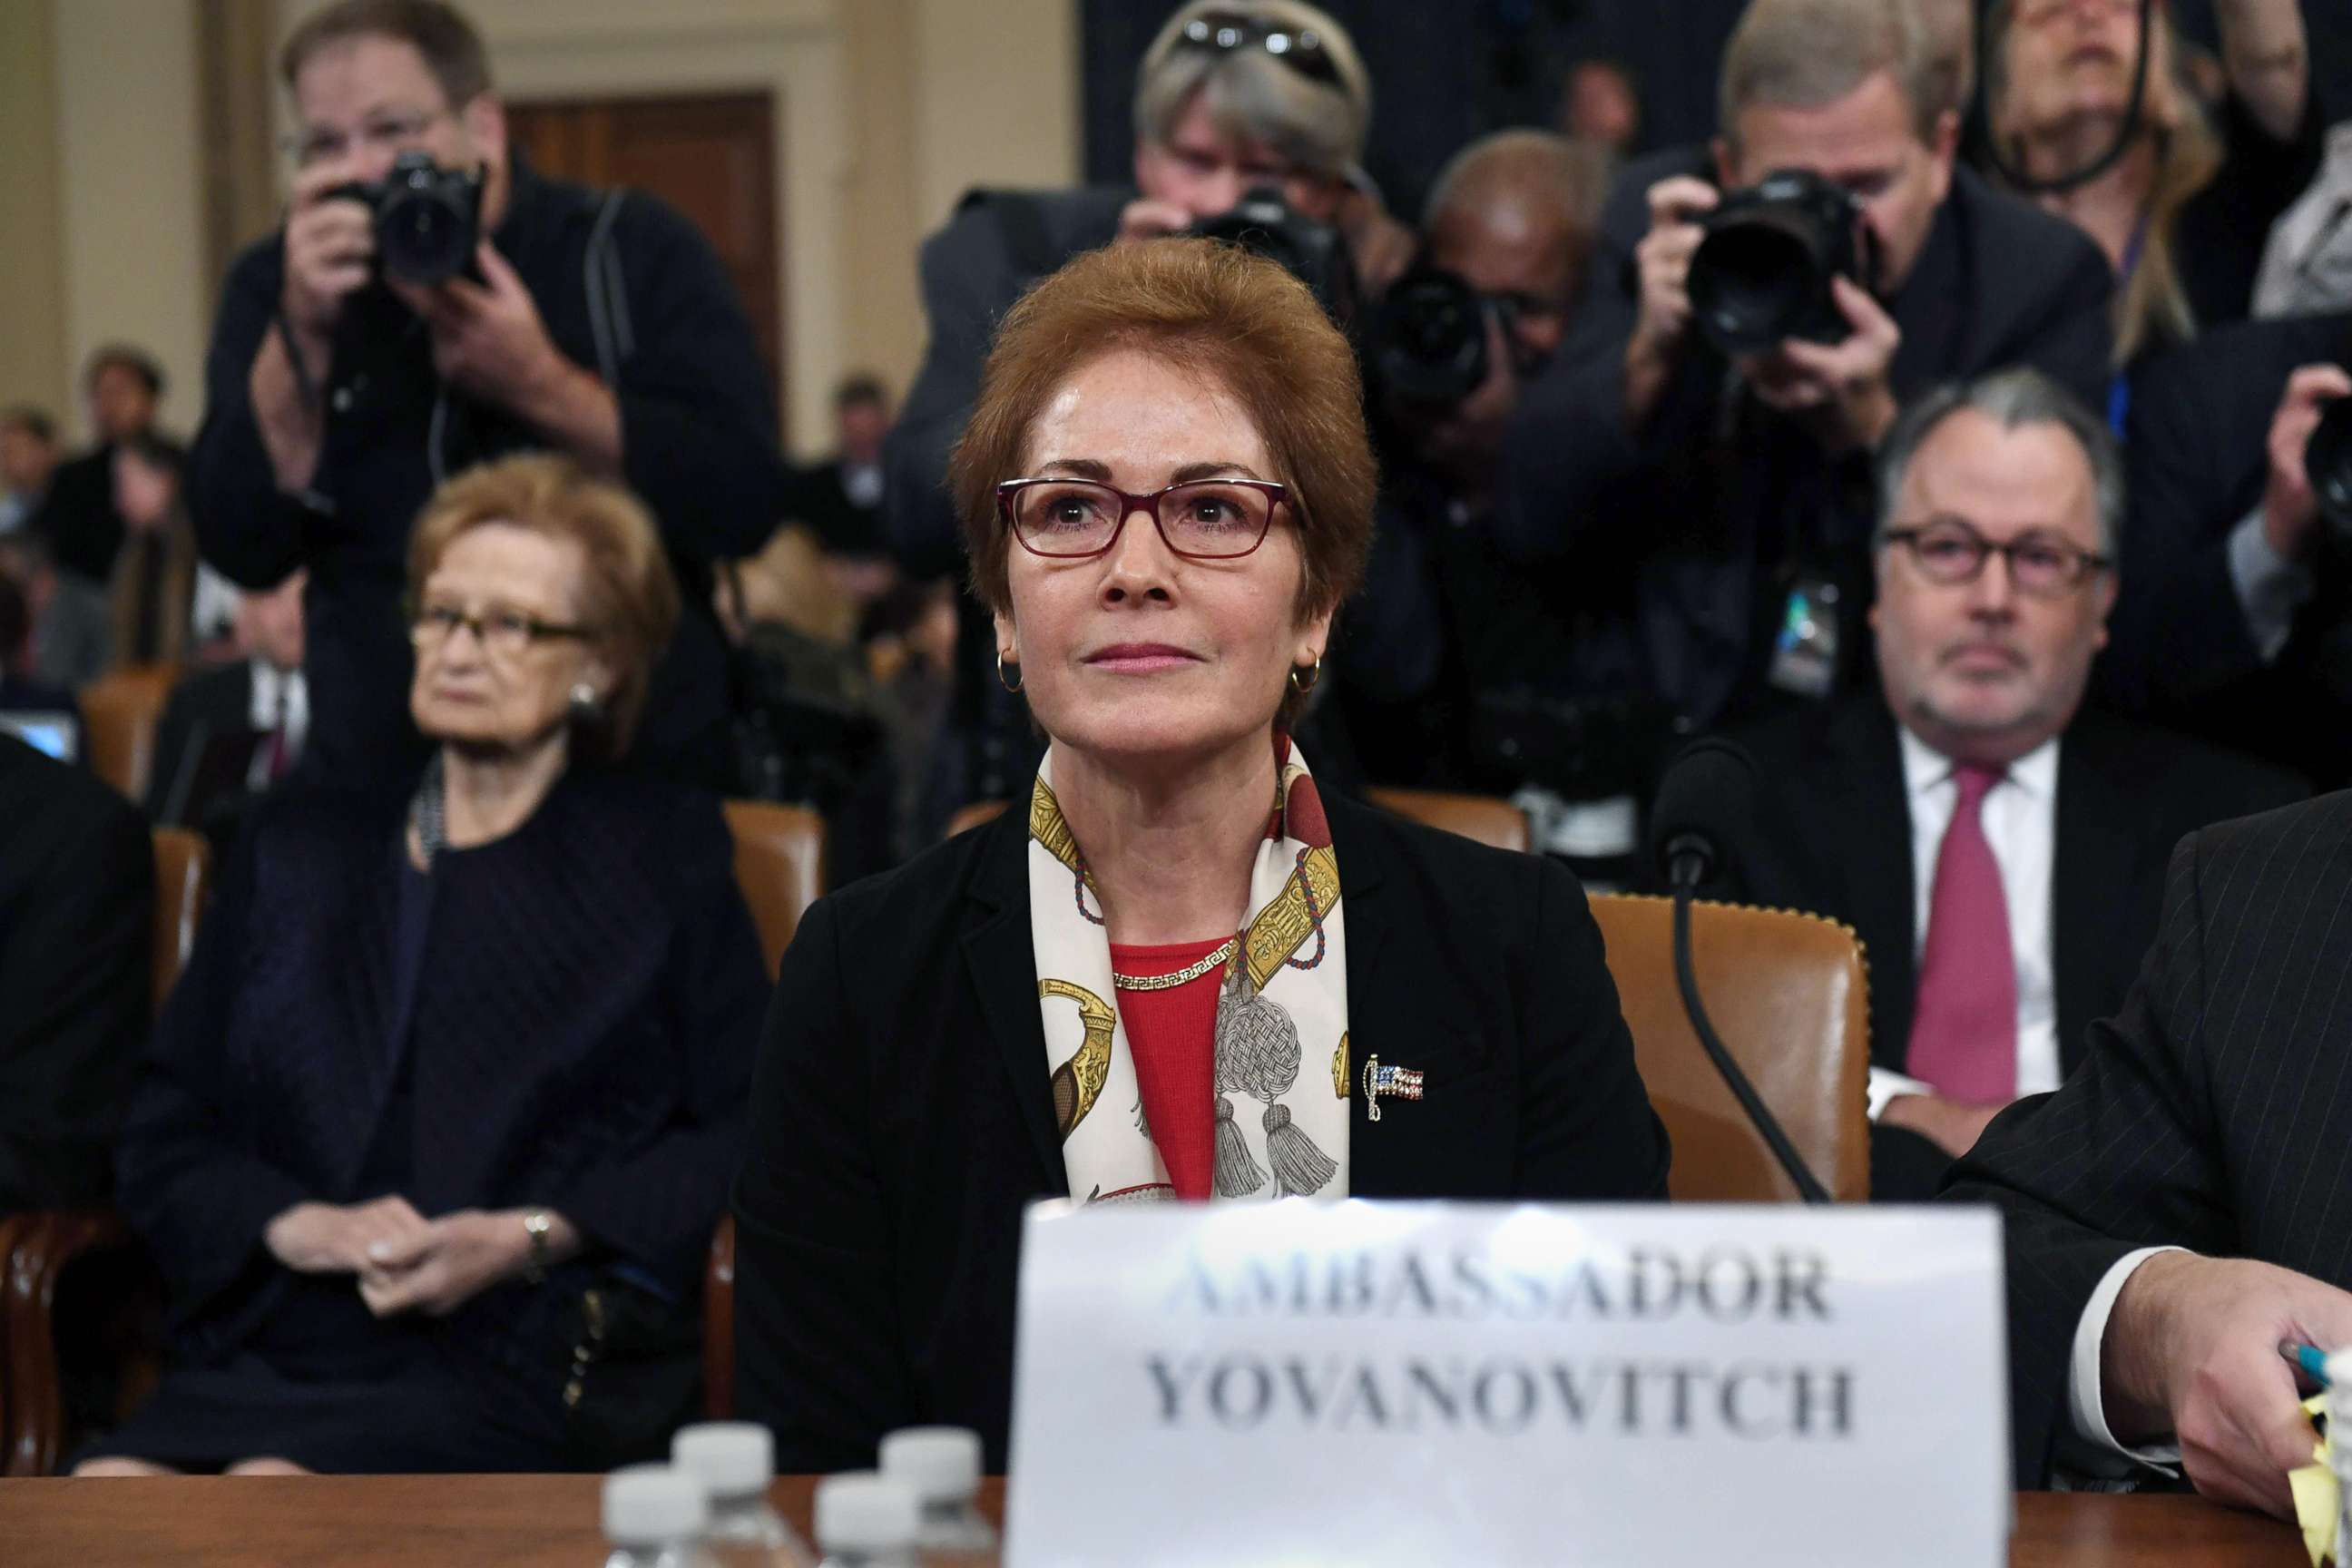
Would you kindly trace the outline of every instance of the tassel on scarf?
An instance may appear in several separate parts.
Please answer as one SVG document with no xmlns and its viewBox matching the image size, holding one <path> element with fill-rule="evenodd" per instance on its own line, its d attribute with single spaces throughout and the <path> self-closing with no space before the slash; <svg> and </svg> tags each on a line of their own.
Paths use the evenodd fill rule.
<svg viewBox="0 0 2352 1568">
<path fill-rule="evenodd" d="M 1234 1119 L 1234 1109 L 1230 1100 L 1221 1094 L 1216 1100 L 1215 1123 L 1214 1191 L 1219 1197 L 1241 1197 L 1255 1193 L 1266 1183 L 1265 1172 L 1255 1162 Z"/>
<path fill-rule="evenodd" d="M 1306 1132 L 1293 1123 L 1288 1107 L 1276 1103 L 1268 1106 L 1264 1117 L 1270 1163 L 1274 1170 L 1277 1198 L 1289 1195 L 1312 1195 L 1329 1182 L 1338 1170 L 1337 1162 L 1322 1152 Z"/>
</svg>

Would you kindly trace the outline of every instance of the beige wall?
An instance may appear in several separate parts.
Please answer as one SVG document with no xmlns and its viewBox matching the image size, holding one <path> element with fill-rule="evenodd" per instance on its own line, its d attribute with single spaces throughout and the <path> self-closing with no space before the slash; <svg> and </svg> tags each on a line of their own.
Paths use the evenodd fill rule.
<svg viewBox="0 0 2352 1568">
<path fill-rule="evenodd" d="M 755 89 L 775 94 L 791 446 L 812 454 L 827 445 L 830 387 L 846 371 L 870 367 L 903 391 L 923 347 L 914 249 L 969 185 L 1063 184 L 1077 168 L 1076 0 L 461 0 L 489 42 L 496 73 L 509 98 Z M 206 124 L 197 0 L 0 0 L 0 214 L 15 249 L 9 319 L 0 322 L 0 401 L 27 395 L 60 407 L 78 358 L 101 340 L 127 337 L 156 351 L 175 383 L 166 418 L 187 430 L 201 414 L 200 363 L 212 303 L 200 126 Z M 245 89 L 282 118 L 281 96 L 244 49 Z M 324 0 L 261 0 L 274 5 L 278 37 Z M 270 205 L 215 194 L 213 209 L 267 213 Z M 211 121 L 239 107 L 215 79 Z"/>
<path fill-rule="evenodd" d="M 0 403 L 30 402 L 62 415 L 70 385 L 66 347 L 63 258 L 55 240 L 60 226 L 53 50 L 47 0 L 0 0 L 0 235 L 7 236 L 5 307 L 0 309 Z"/>
<path fill-rule="evenodd" d="M 194 0 L 69 0 L 51 6 L 61 220 L 58 250 L 64 279 L 62 319 L 69 368 L 101 343 L 123 340 L 157 356 L 169 380 L 163 422 L 182 433 L 192 431 L 202 410 L 201 370 L 208 312 L 198 123 Z M 83 429 L 78 408 L 71 426 Z"/>
</svg>

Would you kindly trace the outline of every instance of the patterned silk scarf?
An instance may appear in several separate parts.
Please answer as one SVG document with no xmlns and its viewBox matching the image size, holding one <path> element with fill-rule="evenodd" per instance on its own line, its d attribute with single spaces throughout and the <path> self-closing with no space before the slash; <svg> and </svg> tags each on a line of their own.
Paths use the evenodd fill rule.
<svg viewBox="0 0 2352 1568">
<path fill-rule="evenodd" d="M 1345 941 L 1338 864 L 1318 793 L 1304 763 L 1283 738 L 1277 742 L 1277 797 L 1252 873 L 1251 916 L 1225 968 L 1215 1020 L 1214 1196 L 1219 1199 L 1344 1196 L 1348 1188 L 1348 1061 Z M 1032 933 L 1055 1120 L 1070 1192 L 1087 1203 L 1171 1200 L 1175 1193 L 1143 1113 L 1135 1064 L 1115 1001 L 1108 939 L 1083 855 L 1064 818 L 1052 786 L 1053 752 L 1049 750 L 1033 790 L 1027 857 Z"/>
</svg>

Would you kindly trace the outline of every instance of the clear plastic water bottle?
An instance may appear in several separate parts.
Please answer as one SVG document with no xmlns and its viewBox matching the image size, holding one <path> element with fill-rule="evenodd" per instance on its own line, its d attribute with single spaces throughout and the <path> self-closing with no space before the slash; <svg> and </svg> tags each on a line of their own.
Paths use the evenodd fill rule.
<svg viewBox="0 0 2352 1568">
<path fill-rule="evenodd" d="M 814 1558 L 769 1503 L 767 1493 L 773 1478 L 773 1437 L 769 1428 L 755 1423 L 726 1422 L 701 1424 L 682 1428 L 672 1440 L 672 1466 L 703 1482 L 710 1499 L 710 1512 L 704 1541 L 722 1568 L 805 1568 Z"/>
<path fill-rule="evenodd" d="M 638 1465 L 617 1470 L 606 1477 L 603 1493 L 603 1525 L 611 1551 L 604 1568 L 717 1568 L 700 1542 L 709 1513 L 707 1496 L 701 1482 L 666 1465 Z"/>
<path fill-rule="evenodd" d="M 993 1563 L 998 1546 L 996 1532 L 981 1513 L 974 1501 L 981 1478 L 982 1448 L 978 1434 L 961 1427 L 933 1426 L 902 1429 L 885 1437 L 880 1447 L 880 1470 L 884 1476 L 906 1482 L 916 1493 L 920 1510 L 918 1542 L 923 1563 L 934 1568 Z"/>
<path fill-rule="evenodd" d="M 871 1472 L 854 1472 L 829 1477 L 820 1482 L 814 1497 L 814 1527 L 818 1545 L 824 1554 L 822 1568 L 918 1568 L 917 1540 L 920 1510 L 915 1492 L 903 1482 Z"/>
</svg>

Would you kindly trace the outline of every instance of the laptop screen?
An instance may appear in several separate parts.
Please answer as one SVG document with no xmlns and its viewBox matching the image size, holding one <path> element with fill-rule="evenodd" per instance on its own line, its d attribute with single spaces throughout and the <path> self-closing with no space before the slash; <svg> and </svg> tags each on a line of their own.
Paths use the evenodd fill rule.
<svg viewBox="0 0 2352 1568">
<path fill-rule="evenodd" d="M 14 734 L 36 749 L 60 762 L 71 763 L 77 760 L 77 721 L 71 712 L 25 710 L 0 710 L 0 731 Z"/>
</svg>

